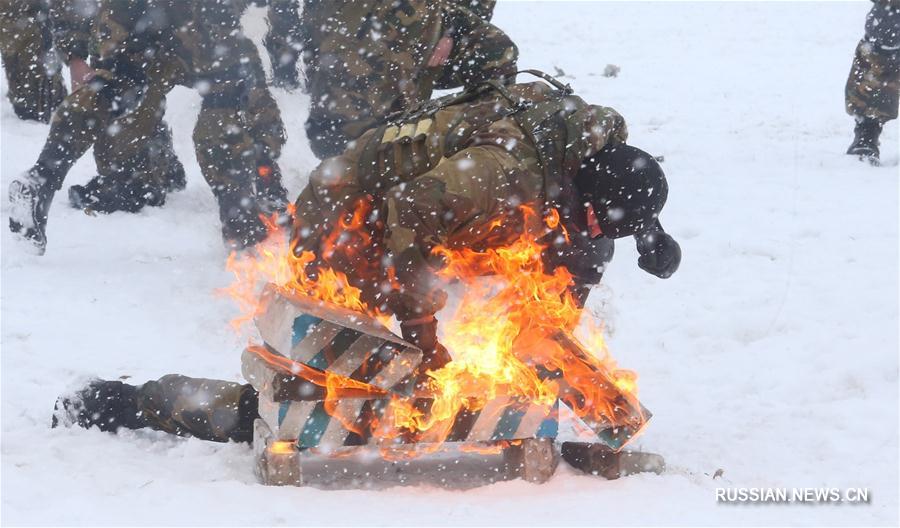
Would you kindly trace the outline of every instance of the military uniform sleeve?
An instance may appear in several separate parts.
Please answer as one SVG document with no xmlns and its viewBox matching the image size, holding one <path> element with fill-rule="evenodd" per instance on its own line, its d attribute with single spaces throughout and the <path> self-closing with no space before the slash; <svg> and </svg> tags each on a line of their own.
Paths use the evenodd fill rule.
<svg viewBox="0 0 900 528">
<path fill-rule="evenodd" d="M 113 58 L 118 54 L 126 51 L 128 41 L 134 31 L 138 19 L 143 13 L 143 9 L 139 0 L 101 0 L 96 22 L 96 32 L 98 43 L 98 54 L 101 61 Z"/>
<path fill-rule="evenodd" d="M 486 21 L 490 21 L 493 15 L 493 12 L 496 5 L 496 0 L 455 0 L 455 1 L 448 2 L 458 9 L 465 9 Z"/>
<path fill-rule="evenodd" d="M 67 64 L 74 58 L 87 59 L 91 52 L 91 43 L 94 23 L 99 7 L 99 0 L 57 0 L 51 3 L 50 16 L 54 41 L 57 48 L 63 55 Z"/>
<path fill-rule="evenodd" d="M 450 58 L 441 75 L 435 83 L 438 88 L 445 89 L 474 85 L 487 80 L 500 78 L 514 75 L 517 70 L 518 48 L 506 33 L 488 21 L 489 17 L 484 17 L 469 9 L 457 6 L 449 7 L 445 17 L 445 24 L 454 37 L 454 45 Z"/>
<path fill-rule="evenodd" d="M 578 111 L 567 120 L 568 132 L 568 137 L 572 139 L 570 147 L 577 155 L 581 159 L 591 156 L 609 145 L 625 143 L 628 137 L 627 127 L 624 118 L 615 110 L 609 107 L 591 105 L 586 108 Z"/>
</svg>

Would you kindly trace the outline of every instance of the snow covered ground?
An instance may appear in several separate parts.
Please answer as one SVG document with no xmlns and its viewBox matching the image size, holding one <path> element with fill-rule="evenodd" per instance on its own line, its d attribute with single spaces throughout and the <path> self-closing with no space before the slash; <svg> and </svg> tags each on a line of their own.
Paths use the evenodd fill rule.
<svg viewBox="0 0 900 528">
<path fill-rule="evenodd" d="M 898 524 L 898 126 L 888 124 L 882 139 L 884 167 L 872 168 L 844 155 L 853 124 L 843 110 L 843 86 L 869 3 L 624 3 L 500 2 L 494 21 L 520 45 L 522 67 L 560 68 L 585 100 L 615 107 L 628 119 L 632 143 L 664 157 L 671 190 L 663 224 L 680 240 L 685 255 L 680 272 L 665 282 L 639 271 L 632 243 L 624 241 L 592 305 L 611 323 L 610 349 L 622 366 L 639 371 L 641 399 L 656 415 L 637 446 L 665 455 L 670 471 L 608 482 L 564 468 L 545 486 L 513 481 L 462 492 L 427 488 L 395 488 L 385 491 L 335 491 L 263 487 L 254 481 L 250 451 L 243 445 L 221 445 L 141 431 L 114 434 L 48 428 L 55 396 L 88 375 L 142 381 L 172 372 L 239 380 L 241 340 L 226 326 L 236 307 L 213 291 L 229 283 L 213 197 L 199 174 L 190 139 L 200 97 L 181 87 L 173 91 L 167 115 L 189 177 L 188 190 L 171 197 L 165 208 L 93 218 L 66 207 L 63 193 L 51 213 L 47 255 L 36 259 L 13 245 L 6 228 L 6 185 L 35 160 L 48 127 L 17 121 L 5 97 L 0 105 L 3 205 L 2 276 L 2 524 L 411 524 L 626 524 L 829 525 Z M 769 505 L 717 504 L 715 487 L 869 487 L 871 504 Z M 314 163 L 303 132 L 307 98 L 275 90 L 291 137 L 281 161 L 289 190 L 296 195 Z M 85 182 L 93 172 L 93 160 L 86 156 L 66 184 Z M 256 39 L 264 32 L 258 9 L 246 19 Z M 600 76 L 607 62 L 622 67 L 617 79 Z"/>
</svg>

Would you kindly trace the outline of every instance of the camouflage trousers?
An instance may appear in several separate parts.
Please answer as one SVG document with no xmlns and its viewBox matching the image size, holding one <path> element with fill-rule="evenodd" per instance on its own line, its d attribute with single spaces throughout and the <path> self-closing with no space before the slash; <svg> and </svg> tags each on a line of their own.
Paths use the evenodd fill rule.
<svg viewBox="0 0 900 528">
<path fill-rule="evenodd" d="M 191 436 L 206 440 L 222 442 L 230 441 L 248 442 L 252 440 L 253 421 L 258 417 L 258 395 L 252 386 L 218 380 L 195 378 L 173 374 L 145 383 L 137 388 L 136 407 L 146 427 L 181 436 Z"/>
<path fill-rule="evenodd" d="M 8 84 L 8 97 L 17 116 L 26 119 L 48 122 L 53 112 L 66 96 L 66 91 L 60 71 L 61 64 L 52 48 L 52 40 L 47 11 L 40 0 L 0 0 L 0 53 Z"/>
<path fill-rule="evenodd" d="M 170 55 L 160 53 L 131 76 L 128 72 L 99 70 L 95 79 L 67 97 L 52 120 L 50 132 L 37 163 L 42 173 L 51 175 L 47 184 L 58 190 L 70 168 L 90 147 L 94 147 L 99 173 L 104 176 L 142 179 L 156 187 L 165 187 L 169 167 L 155 153 L 169 153 L 171 140 L 163 120 L 166 94 L 176 85 L 190 85 L 184 64 Z M 221 93 L 220 88 L 227 90 L 243 83 L 235 82 L 213 83 L 205 94 L 193 135 L 195 150 L 201 171 L 217 198 L 252 195 L 260 160 L 271 166 L 279 155 L 285 139 L 283 125 L 277 105 L 265 85 L 253 86 L 239 94 Z M 247 49 L 240 50 L 259 60 L 252 42 L 246 40 Z"/>
<path fill-rule="evenodd" d="M 845 100 L 847 112 L 853 116 L 874 118 L 882 123 L 897 118 L 900 101 L 900 2 L 882 1 L 875 3 L 867 17 L 865 36 L 857 46 L 855 56 L 845 90 Z"/>
</svg>

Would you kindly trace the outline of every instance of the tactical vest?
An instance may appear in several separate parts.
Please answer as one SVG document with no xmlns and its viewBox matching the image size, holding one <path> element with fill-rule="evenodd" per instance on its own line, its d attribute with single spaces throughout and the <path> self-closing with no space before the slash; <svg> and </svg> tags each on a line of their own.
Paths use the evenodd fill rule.
<svg viewBox="0 0 900 528">
<path fill-rule="evenodd" d="M 537 101 L 520 97 L 510 92 L 502 81 L 488 81 L 454 94 L 425 102 L 411 109 L 391 115 L 365 142 L 358 163 L 358 180 L 364 189 L 376 192 L 413 179 L 433 168 L 439 160 L 429 159 L 425 142 L 436 140 L 425 133 L 434 116 L 441 110 L 453 106 L 480 101 L 496 92 L 506 104 L 495 105 L 494 111 L 474 117 L 461 112 L 444 137 L 443 157 L 448 158 L 465 148 L 468 140 L 474 133 L 504 118 L 512 118 L 534 145 L 544 177 L 543 202 L 545 208 L 557 208 L 564 219 L 568 219 L 577 200 L 572 179 L 582 161 L 584 131 L 574 115 L 589 111 L 589 106 L 581 99 L 574 96 L 571 87 L 542 72 L 535 70 L 518 71 L 540 77 L 554 88 L 545 100 Z M 583 222 L 575 221 L 579 230 L 584 228 Z M 468 127 L 459 126 L 464 121 Z M 384 151 L 387 144 L 389 152 Z"/>
</svg>

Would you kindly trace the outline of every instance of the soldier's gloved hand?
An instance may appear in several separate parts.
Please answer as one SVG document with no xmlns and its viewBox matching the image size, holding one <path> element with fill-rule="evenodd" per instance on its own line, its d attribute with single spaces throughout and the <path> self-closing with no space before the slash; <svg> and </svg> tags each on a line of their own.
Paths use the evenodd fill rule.
<svg viewBox="0 0 900 528">
<path fill-rule="evenodd" d="M 681 258 L 681 250 L 679 245 L 672 236 L 660 229 L 641 234 L 636 236 L 637 248 L 640 255 L 638 262 L 639 267 L 645 271 L 661 278 L 668 278 L 677 271 Z"/>
</svg>

